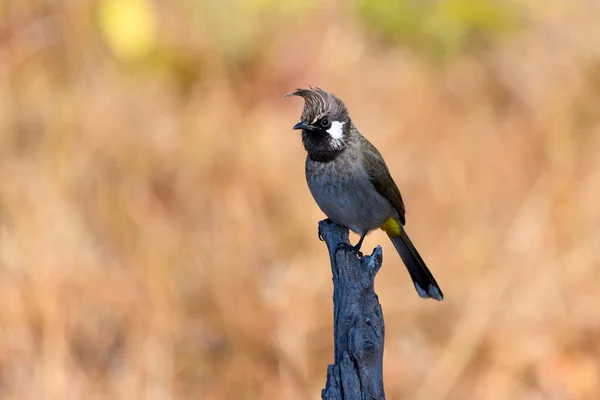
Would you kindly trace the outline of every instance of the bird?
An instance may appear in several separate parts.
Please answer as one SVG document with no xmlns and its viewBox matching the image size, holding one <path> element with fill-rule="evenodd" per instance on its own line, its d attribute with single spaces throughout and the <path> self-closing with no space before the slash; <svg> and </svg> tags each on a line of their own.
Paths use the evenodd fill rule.
<svg viewBox="0 0 600 400">
<path fill-rule="evenodd" d="M 420 298 L 431 298 L 439 301 L 443 300 L 443 292 L 407 234 L 405 206 L 400 192 L 380 152 L 358 130 L 351 119 L 346 105 L 336 96 L 318 87 L 312 88 L 307 89 L 297 89 L 283 97 L 299 96 L 304 99 L 304 106 L 299 122 L 293 126 L 293 130 L 301 130 L 303 146 L 307 153 L 305 164 L 305 174 L 309 190 L 318 206 L 331 222 L 348 229 L 361 236 L 354 247 L 343 242 L 338 248 L 345 247 L 362 257 L 360 249 L 367 234 L 376 229 L 381 229 L 388 235 L 406 267 Z"/>
</svg>

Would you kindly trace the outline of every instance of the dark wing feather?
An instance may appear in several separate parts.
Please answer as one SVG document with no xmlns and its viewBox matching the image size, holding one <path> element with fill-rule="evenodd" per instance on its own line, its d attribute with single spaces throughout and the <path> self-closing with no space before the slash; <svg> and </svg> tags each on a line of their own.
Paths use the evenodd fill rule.
<svg viewBox="0 0 600 400">
<path fill-rule="evenodd" d="M 369 177 L 371 183 L 378 193 L 388 200 L 398 213 L 403 226 L 405 223 L 405 207 L 401 195 L 397 186 L 394 181 L 382 156 L 376 148 L 365 138 L 360 136 L 361 143 L 360 144 L 362 152 L 364 166 Z"/>
</svg>

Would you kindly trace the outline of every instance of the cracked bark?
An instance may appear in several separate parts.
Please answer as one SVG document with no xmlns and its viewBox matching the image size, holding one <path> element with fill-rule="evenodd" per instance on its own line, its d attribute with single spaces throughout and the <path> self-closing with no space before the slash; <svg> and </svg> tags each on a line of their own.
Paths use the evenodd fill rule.
<svg viewBox="0 0 600 400">
<path fill-rule="evenodd" d="M 348 230 L 326 220 L 319 222 L 319 235 L 326 243 L 329 251 L 333 277 L 334 291 L 333 295 L 334 311 L 334 364 L 328 366 L 326 386 L 321 393 L 322 399 L 333 400 L 375 399 L 380 400 L 385 399 L 383 377 L 384 321 L 381 307 L 374 289 L 374 279 L 382 264 L 382 251 L 380 246 L 376 247 L 371 255 L 359 258 L 355 252 L 342 248 L 336 251 L 340 243 L 348 243 Z"/>
</svg>

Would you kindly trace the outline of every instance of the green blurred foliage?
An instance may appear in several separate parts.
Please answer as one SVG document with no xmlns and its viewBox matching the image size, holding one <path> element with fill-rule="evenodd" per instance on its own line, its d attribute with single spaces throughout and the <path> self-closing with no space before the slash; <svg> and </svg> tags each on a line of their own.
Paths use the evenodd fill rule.
<svg viewBox="0 0 600 400">
<path fill-rule="evenodd" d="M 229 78 L 252 70 L 251 66 L 258 63 L 266 54 L 265 49 L 280 29 L 291 24 L 298 24 L 316 11 L 317 3 L 313 0 L 292 0 L 288 1 L 274 0 L 198 0 L 184 1 L 179 4 L 185 11 L 190 25 L 181 30 L 189 29 L 184 33 L 179 32 L 171 35 L 165 35 L 171 28 L 159 24 L 161 8 L 151 0 L 100 0 L 95 10 L 96 23 L 107 49 L 122 66 L 138 74 L 145 73 L 155 76 L 160 75 L 172 80 L 184 91 L 198 81 L 212 73 L 204 70 L 211 66 L 221 69 Z"/>
<path fill-rule="evenodd" d="M 248 66 L 258 62 L 264 54 L 265 47 L 282 29 L 293 30 L 308 22 L 317 10 L 318 4 L 315 0 L 222 0 L 203 0 L 185 1 L 183 5 L 194 27 L 194 31 L 189 32 L 195 52 L 179 52 L 170 38 L 162 36 L 157 20 L 160 13 L 153 2 L 146 0 L 103 0 L 98 3 L 97 21 L 99 29 L 109 49 L 121 63 L 157 73 L 175 74 L 183 87 L 187 87 L 199 76 L 203 59 L 220 60 L 223 67 L 233 74 L 238 70 L 248 70 Z M 520 13 L 514 3 L 489 0 L 353 0 L 351 11 L 364 28 L 387 43 L 411 46 L 416 52 L 432 61 L 447 60 L 461 52 L 480 48 L 502 34 L 513 31 L 518 25 Z"/>
<path fill-rule="evenodd" d="M 193 11 L 199 20 L 204 23 L 215 40 L 214 43 L 220 52 L 230 59 L 249 57 L 260 51 L 261 43 L 265 40 L 269 40 L 277 29 L 281 29 L 281 19 L 298 19 L 310 12 L 315 10 L 316 2 L 312 0 L 291 0 L 287 1 L 275 0 L 200 0 L 193 3 Z"/>
<path fill-rule="evenodd" d="M 419 52 L 435 58 L 447 58 L 459 52 L 472 49 L 501 34 L 509 32 L 518 26 L 519 13 L 514 3 L 489 0 L 434 0 L 430 1 L 416 0 L 355 0 L 355 9 L 359 18 L 371 31 L 385 40 L 395 43 L 406 42 Z"/>
</svg>

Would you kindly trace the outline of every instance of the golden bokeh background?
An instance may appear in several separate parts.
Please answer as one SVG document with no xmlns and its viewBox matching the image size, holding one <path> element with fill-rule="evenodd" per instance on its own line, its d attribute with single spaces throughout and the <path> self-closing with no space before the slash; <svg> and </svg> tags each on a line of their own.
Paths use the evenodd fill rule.
<svg viewBox="0 0 600 400">
<path fill-rule="evenodd" d="M 364 252 L 382 244 L 385 263 L 375 282 L 386 320 L 385 390 L 389 399 L 600 399 L 600 19 L 598 0 L 499 1 L 487 0 L 292 0 L 5 0 L 0 3 L 0 399 L 318 399 L 333 355 L 331 274 L 326 247 L 317 237 L 317 222 L 324 217 L 310 196 L 304 177 L 304 151 L 294 126 L 301 112 L 302 99 L 281 99 L 296 87 L 320 86 L 344 99 L 358 128 L 381 150 L 405 198 L 409 233 L 447 296 L 442 303 L 420 300 L 386 235 L 376 231 L 365 240 Z"/>
</svg>

